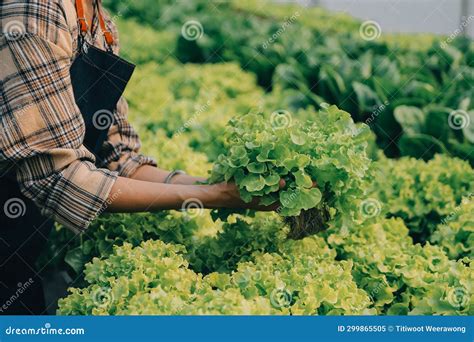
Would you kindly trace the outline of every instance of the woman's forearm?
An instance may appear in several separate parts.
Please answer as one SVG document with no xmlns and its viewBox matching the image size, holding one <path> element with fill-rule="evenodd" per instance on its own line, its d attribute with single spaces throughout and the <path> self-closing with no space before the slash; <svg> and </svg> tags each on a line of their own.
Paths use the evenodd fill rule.
<svg viewBox="0 0 474 342">
<path fill-rule="evenodd" d="M 131 177 L 132 179 L 146 181 L 150 182 L 163 183 L 168 175 L 169 175 L 170 171 L 163 170 L 153 166 L 149 165 L 143 165 L 136 170 Z M 179 174 L 171 178 L 171 184 L 195 184 L 206 179 L 202 177 L 194 177 L 189 175 Z"/>
<path fill-rule="evenodd" d="M 107 201 L 109 204 L 106 210 L 109 212 L 129 212 L 156 211 L 166 209 L 180 209 L 186 201 L 191 201 L 201 203 L 206 208 L 218 208 L 222 202 L 218 199 L 222 194 L 218 185 L 198 185 L 168 184 L 152 182 L 122 177 L 118 177 L 112 188 Z"/>
<path fill-rule="evenodd" d="M 178 175 L 172 178 L 171 184 L 163 183 L 169 172 L 147 165 L 139 168 L 130 178 L 118 177 L 112 188 L 107 200 L 108 205 L 105 211 L 112 212 L 132 212 L 155 211 L 170 209 L 179 209 L 187 207 L 186 203 L 193 203 L 188 207 L 219 208 L 231 208 L 238 209 L 247 208 L 265 211 L 276 210 L 278 203 L 268 206 L 261 206 L 257 198 L 248 203 L 244 202 L 241 198 L 237 186 L 233 183 L 223 183 L 208 185 L 195 184 L 206 179 L 184 175 Z M 285 182 L 281 179 L 280 184 L 281 189 L 285 186 Z"/>
</svg>

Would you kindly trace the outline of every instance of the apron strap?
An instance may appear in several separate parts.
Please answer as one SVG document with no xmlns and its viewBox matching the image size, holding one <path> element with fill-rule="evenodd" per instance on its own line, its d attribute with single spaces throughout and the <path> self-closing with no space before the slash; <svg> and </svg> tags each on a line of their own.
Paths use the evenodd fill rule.
<svg viewBox="0 0 474 342">
<path fill-rule="evenodd" d="M 84 35 L 86 34 L 88 30 L 88 26 L 84 12 L 84 10 L 82 0 L 76 0 L 75 3 L 76 10 L 79 24 L 80 30 L 82 35 Z"/>
<path fill-rule="evenodd" d="M 111 48 L 114 42 L 114 40 L 112 34 L 107 28 L 101 12 L 101 7 L 99 3 L 97 6 L 98 13 L 99 23 L 101 27 L 101 30 L 104 36 L 106 42 L 110 48 Z M 83 0 L 78 0 L 81 1 Z"/>
<path fill-rule="evenodd" d="M 88 27 L 93 25 L 88 25 L 85 17 L 83 4 L 81 0 L 75 0 L 75 4 L 81 35 L 85 36 L 88 31 Z M 110 49 L 111 49 L 114 42 L 113 36 L 111 32 L 107 28 L 100 9 L 99 3 L 97 7 L 98 13 L 99 23 L 106 42 Z"/>
</svg>

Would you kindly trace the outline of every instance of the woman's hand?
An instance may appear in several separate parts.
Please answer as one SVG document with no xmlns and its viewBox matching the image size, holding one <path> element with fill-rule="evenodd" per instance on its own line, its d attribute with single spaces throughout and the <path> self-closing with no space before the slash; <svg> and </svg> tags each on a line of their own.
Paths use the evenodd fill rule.
<svg viewBox="0 0 474 342">
<path fill-rule="evenodd" d="M 243 201 L 240 196 L 238 188 L 235 183 L 230 182 L 228 183 L 221 183 L 213 185 L 217 188 L 217 190 L 220 194 L 219 198 L 221 202 L 220 203 L 219 207 L 231 208 L 242 209 L 252 209 L 262 211 L 276 211 L 280 207 L 280 203 L 277 202 L 268 206 L 264 206 L 259 204 L 259 198 L 255 198 L 249 203 Z M 279 185 L 281 190 L 285 187 L 286 183 L 284 179 L 280 179 Z M 317 183 L 313 181 L 313 187 L 317 187 Z"/>
<path fill-rule="evenodd" d="M 219 207 L 231 208 L 240 209 L 252 209 L 262 211 L 274 211 L 279 207 L 279 203 L 275 203 L 268 206 L 264 206 L 259 204 L 259 199 L 255 198 L 249 203 L 243 201 L 240 196 L 238 188 L 236 184 L 232 182 L 226 183 L 220 183 L 212 185 L 216 190 L 218 194 L 218 201 L 220 201 Z M 281 190 L 286 185 L 285 181 L 281 178 L 279 185 Z"/>
<path fill-rule="evenodd" d="M 240 196 L 238 188 L 235 183 L 230 182 L 228 183 L 221 183 L 210 186 L 214 186 L 218 195 L 217 200 L 216 207 L 232 208 L 241 209 L 252 209 L 262 211 L 275 211 L 280 207 L 280 203 L 278 202 L 268 206 L 264 206 L 259 203 L 259 198 L 255 198 L 249 203 L 243 201 Z M 281 190 L 285 187 L 286 183 L 284 179 L 280 179 L 279 185 Z M 316 182 L 313 182 L 313 187 L 317 186 Z"/>
</svg>

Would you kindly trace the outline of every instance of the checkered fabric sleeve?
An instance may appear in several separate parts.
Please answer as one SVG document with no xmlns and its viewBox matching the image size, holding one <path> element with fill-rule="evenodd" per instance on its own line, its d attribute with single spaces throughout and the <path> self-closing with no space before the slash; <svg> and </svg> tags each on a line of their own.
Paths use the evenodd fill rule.
<svg viewBox="0 0 474 342">
<path fill-rule="evenodd" d="M 74 100 L 69 69 L 74 58 L 77 44 L 77 21 L 73 1 L 16 1 L 8 0 L 0 2 L 0 164 L 1 176 L 8 170 L 15 174 L 23 194 L 34 201 L 44 215 L 52 218 L 77 232 L 83 231 L 96 216 L 104 209 L 112 187 L 118 175 L 130 175 L 140 164 L 154 164 L 151 160 L 138 154 L 139 142 L 138 137 L 126 120 L 126 102 L 121 100 L 124 109 L 117 110 L 118 124 L 111 129 L 109 136 L 109 155 L 106 159 L 113 161 L 109 168 L 98 168 L 93 154 L 83 146 L 85 127 L 81 114 Z M 96 46 L 104 43 L 98 40 Z"/>
</svg>

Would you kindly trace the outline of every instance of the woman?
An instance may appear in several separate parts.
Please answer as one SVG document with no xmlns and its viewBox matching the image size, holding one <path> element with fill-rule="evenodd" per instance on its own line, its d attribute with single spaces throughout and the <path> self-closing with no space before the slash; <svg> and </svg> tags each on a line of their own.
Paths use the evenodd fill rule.
<svg viewBox="0 0 474 342">
<path fill-rule="evenodd" d="M 189 201 L 195 201 L 207 208 L 239 208 L 248 207 L 264 210 L 275 209 L 242 202 L 234 184 L 196 185 L 202 178 L 192 177 L 178 171 L 169 172 L 159 169 L 151 158 L 139 154 L 140 143 L 137 134 L 127 120 L 127 102 L 121 95 L 134 66 L 118 57 L 119 43 L 115 26 L 94 0 L 41 0 L 21 1 L 7 0 L 0 3 L 0 51 L 1 75 L 0 112 L 1 116 L 0 173 L 0 204 L 3 209 L 0 225 L 0 314 L 42 314 L 45 310 L 40 272 L 35 269 L 35 263 L 55 220 L 76 232 L 83 232 L 94 218 L 102 212 L 133 212 L 180 208 Z"/>
</svg>

